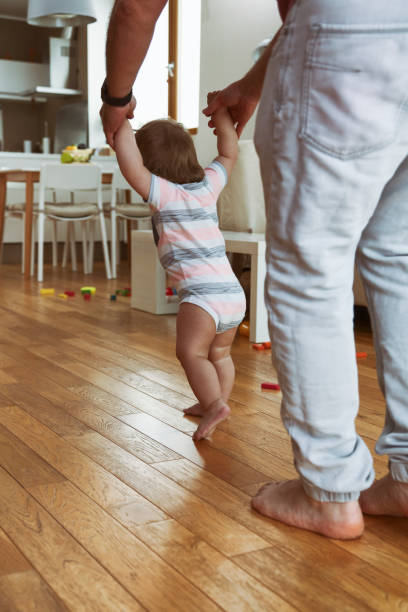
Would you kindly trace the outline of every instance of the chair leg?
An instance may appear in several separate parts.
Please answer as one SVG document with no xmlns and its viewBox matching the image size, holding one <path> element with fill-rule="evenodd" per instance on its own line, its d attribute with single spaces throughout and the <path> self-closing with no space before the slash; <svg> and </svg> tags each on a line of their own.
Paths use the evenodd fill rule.
<svg viewBox="0 0 408 612">
<path fill-rule="evenodd" d="M 30 271 L 30 275 L 34 277 L 34 269 L 35 249 L 35 226 L 37 223 L 37 235 L 38 233 L 38 219 L 36 224 L 34 220 L 33 221 L 32 235 L 31 244 L 31 252 Z"/>
<path fill-rule="evenodd" d="M 66 222 L 66 237 L 63 250 L 62 263 L 62 268 L 65 268 L 67 264 L 70 233 L 70 222 Z"/>
<path fill-rule="evenodd" d="M 91 219 L 88 223 L 89 223 L 89 240 L 88 263 L 88 267 L 89 273 L 93 273 L 94 259 L 94 247 L 95 225 L 95 219 Z"/>
<path fill-rule="evenodd" d="M 38 221 L 38 253 L 37 276 L 38 282 L 43 282 L 43 262 L 44 240 L 44 229 L 45 217 L 44 212 L 39 212 Z"/>
<path fill-rule="evenodd" d="M 87 237 L 86 226 L 86 222 L 83 221 L 81 224 L 82 240 L 82 248 L 83 264 L 83 268 L 84 274 L 88 274 L 88 266 L 87 245 Z"/>
<path fill-rule="evenodd" d="M 111 252 L 112 274 L 112 278 L 117 279 L 117 231 L 116 212 L 113 208 L 111 211 L 111 236 L 112 234 L 111 243 Z"/>
<path fill-rule="evenodd" d="M 124 240 L 125 225 L 126 221 L 125 219 L 119 219 L 120 223 L 118 223 L 118 218 L 117 221 L 117 251 L 116 249 L 117 262 L 120 263 L 121 259 L 121 245 Z"/>
<path fill-rule="evenodd" d="M 58 250 L 57 229 L 57 222 L 54 218 L 52 221 L 52 264 L 55 268 L 58 264 Z"/>
<path fill-rule="evenodd" d="M 25 268 L 24 264 L 25 260 L 25 213 L 23 213 L 22 218 L 22 247 L 21 252 L 22 250 L 21 258 L 22 256 L 21 269 L 21 273 L 24 274 Z"/>
<path fill-rule="evenodd" d="M 112 278 L 111 275 L 109 256 L 106 231 L 105 220 L 103 213 L 103 211 L 100 211 L 99 214 L 101 230 L 102 243 L 106 270 L 106 275 L 108 279 Z"/>
<path fill-rule="evenodd" d="M 77 271 L 77 261 L 76 254 L 75 233 L 75 228 L 73 224 L 73 222 L 69 222 L 70 228 L 70 235 L 71 257 L 71 261 L 72 269 L 73 271 Z"/>
<path fill-rule="evenodd" d="M 128 265 L 130 268 L 131 256 L 131 235 L 132 225 L 132 221 L 128 219 L 127 222 L 127 249 Z"/>
</svg>

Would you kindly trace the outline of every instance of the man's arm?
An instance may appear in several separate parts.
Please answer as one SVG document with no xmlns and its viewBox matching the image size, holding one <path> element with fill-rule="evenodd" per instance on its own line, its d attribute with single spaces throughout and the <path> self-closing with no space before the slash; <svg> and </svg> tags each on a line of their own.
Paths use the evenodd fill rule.
<svg viewBox="0 0 408 612">
<path fill-rule="evenodd" d="M 258 60 L 243 78 L 233 83 L 218 93 L 218 94 L 208 105 L 202 112 L 207 116 L 211 116 L 209 123 L 209 127 L 214 127 L 213 116 L 216 110 L 222 106 L 228 109 L 233 121 L 239 138 L 246 124 L 254 112 L 261 96 L 263 84 L 269 59 L 274 46 L 281 30 L 279 30 L 266 48 L 264 52 Z"/>
<path fill-rule="evenodd" d="M 136 143 L 135 136 L 129 122 L 124 120 L 116 133 L 114 143 L 118 162 L 121 172 L 131 186 L 146 200 L 148 199 L 151 181 L 151 172 L 144 166 L 142 157 Z"/>
<path fill-rule="evenodd" d="M 108 30 L 106 52 L 107 84 L 109 94 L 113 97 L 123 97 L 131 90 L 137 74 L 145 57 L 153 35 L 156 22 L 168 0 L 116 0 L 111 16 Z"/>
<path fill-rule="evenodd" d="M 130 91 L 145 57 L 153 35 L 156 22 L 168 0 L 116 0 L 109 23 L 106 50 L 107 90 L 110 97 L 115 98 L 125 97 Z M 103 104 L 100 113 L 107 141 L 113 146 L 114 136 L 119 127 L 126 118 L 132 118 L 135 104 L 133 99 L 128 105 L 120 107 Z"/>
<path fill-rule="evenodd" d="M 215 133 L 217 137 L 217 147 L 219 155 L 216 159 L 218 161 L 223 165 L 229 177 L 236 162 L 238 154 L 238 138 L 233 121 L 229 112 L 226 107 L 221 107 L 212 115 L 212 120 Z M 208 102 L 211 102 L 212 98 L 215 98 L 218 92 L 210 92 L 207 97 Z"/>
</svg>

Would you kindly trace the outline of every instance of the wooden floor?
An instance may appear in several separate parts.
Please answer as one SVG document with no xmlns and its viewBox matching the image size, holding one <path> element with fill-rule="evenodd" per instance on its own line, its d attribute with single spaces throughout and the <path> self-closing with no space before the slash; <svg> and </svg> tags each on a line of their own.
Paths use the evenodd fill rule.
<svg viewBox="0 0 408 612">
<path fill-rule="evenodd" d="M 190 437 L 196 426 L 194 420 L 183 417 L 182 410 L 194 399 L 174 354 L 175 316 L 155 316 L 130 309 L 130 298 L 120 297 L 116 303 L 109 300 L 111 291 L 129 284 L 126 265 L 118 281 L 105 281 L 101 265 L 91 282 L 98 288 L 95 298 L 86 303 L 80 296 L 67 300 L 40 297 L 37 282 L 24 281 L 17 266 L 0 266 L 0 611 L 108 611 L 136 610 L 169 611 L 224 610 L 233 611 L 408 610 L 408 520 L 368 517 L 365 535 L 358 541 L 341 543 L 264 519 L 250 509 L 250 496 L 266 481 L 294 476 L 288 439 L 279 419 L 279 392 L 261 392 L 260 382 L 276 380 L 270 364 L 270 352 L 255 352 L 245 337 L 236 338 L 233 353 L 238 375 L 232 397 L 233 417 L 216 431 L 212 440 L 194 445 Z M 382 426 L 384 406 L 377 384 L 371 334 L 365 325 L 357 333 L 357 350 L 368 352 L 368 358 L 359 362 L 362 406 L 357 428 L 372 450 Z M 90 283 L 82 275 L 58 270 L 53 279 L 48 267 L 45 286 L 52 286 L 59 292 Z M 386 458 L 374 459 L 378 476 L 386 472 Z"/>
</svg>

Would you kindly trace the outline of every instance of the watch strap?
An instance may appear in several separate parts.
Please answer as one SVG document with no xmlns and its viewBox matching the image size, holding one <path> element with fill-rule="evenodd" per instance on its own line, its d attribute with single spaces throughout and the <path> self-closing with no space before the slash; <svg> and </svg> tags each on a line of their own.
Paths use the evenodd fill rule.
<svg viewBox="0 0 408 612">
<path fill-rule="evenodd" d="M 117 107 L 121 107 L 125 106 L 130 103 L 133 95 L 133 91 L 132 90 L 125 96 L 121 98 L 111 97 L 108 92 L 107 85 L 107 80 L 105 77 L 101 90 L 101 98 L 103 102 L 109 105 Z"/>
</svg>

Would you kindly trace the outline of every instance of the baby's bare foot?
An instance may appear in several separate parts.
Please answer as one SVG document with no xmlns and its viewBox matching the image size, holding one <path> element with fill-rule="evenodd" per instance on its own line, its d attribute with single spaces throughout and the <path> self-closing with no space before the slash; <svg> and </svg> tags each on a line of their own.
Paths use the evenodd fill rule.
<svg viewBox="0 0 408 612">
<path fill-rule="evenodd" d="M 228 418 L 230 414 L 230 409 L 228 405 L 223 402 L 223 400 L 218 400 L 206 410 L 202 410 L 202 419 L 197 429 L 193 435 L 193 439 L 197 441 L 207 437 L 212 433 L 218 424 Z"/>
<path fill-rule="evenodd" d="M 192 416 L 203 416 L 204 412 L 204 411 L 199 403 L 197 403 L 186 409 L 183 409 L 184 414 Z"/>
<path fill-rule="evenodd" d="M 261 488 L 252 500 L 252 507 L 262 514 L 270 518 L 278 520 L 289 525 L 316 532 L 334 539 L 353 539 L 361 536 L 364 528 L 363 516 L 357 501 L 343 502 L 320 502 L 313 499 L 306 494 L 299 479 L 282 482 L 268 484 Z"/>
<path fill-rule="evenodd" d="M 393 480 L 390 474 L 379 480 L 375 481 L 371 487 L 367 490 L 362 492 L 360 496 L 360 505 L 363 512 L 367 514 L 396 516 L 403 517 L 408 517 L 408 483 L 403 483 Z"/>
</svg>

